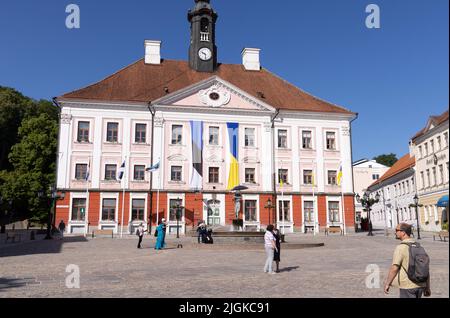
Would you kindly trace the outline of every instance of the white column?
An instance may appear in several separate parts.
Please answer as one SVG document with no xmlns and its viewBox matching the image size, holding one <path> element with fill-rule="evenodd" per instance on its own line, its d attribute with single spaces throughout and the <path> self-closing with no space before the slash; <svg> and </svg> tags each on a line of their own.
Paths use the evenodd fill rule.
<svg viewBox="0 0 450 318">
<path fill-rule="evenodd" d="M 271 131 L 272 131 L 271 127 L 271 123 L 266 123 L 261 126 L 262 131 L 261 138 L 261 170 L 263 191 L 272 191 L 272 159 L 273 161 L 272 151 L 273 147 L 272 146 L 273 143 Z"/>
<path fill-rule="evenodd" d="M 93 146 L 93 154 L 91 170 L 92 172 L 91 178 L 91 182 L 92 188 L 100 188 L 101 170 L 102 172 L 101 161 L 102 153 L 103 139 L 102 141 L 103 133 L 103 120 L 101 115 L 95 117 L 94 135 Z"/>
<path fill-rule="evenodd" d="M 69 162 L 70 155 L 69 146 L 71 142 L 70 130 L 72 129 L 72 119 L 70 114 L 68 114 L 66 108 L 61 115 L 60 126 L 59 150 L 58 159 L 58 164 L 57 187 L 60 188 L 69 188 L 70 179 L 70 175 L 71 169 L 67 169 Z"/>
<path fill-rule="evenodd" d="M 317 133 L 316 139 L 317 137 L 317 159 L 316 157 L 317 162 L 316 167 L 317 167 L 316 172 L 316 180 L 317 188 L 319 193 L 325 191 L 325 187 L 324 174 L 325 176 L 324 167 L 324 136 L 323 127 L 321 126 L 317 126 L 316 135 Z"/>
<path fill-rule="evenodd" d="M 154 132 L 154 136 L 153 141 L 154 139 L 153 152 L 154 161 L 155 165 L 160 160 L 160 167 L 158 171 L 154 172 L 153 179 L 153 189 L 161 189 L 163 187 L 164 181 L 165 157 L 164 159 L 164 119 L 161 117 L 155 117 Z"/>
<path fill-rule="evenodd" d="M 300 173 L 299 169 L 300 155 L 299 147 L 300 143 L 299 138 L 299 129 L 300 128 L 295 125 L 294 124 L 291 128 L 292 138 L 292 147 L 291 145 L 292 153 L 292 169 L 291 173 L 290 173 L 294 192 L 299 192 L 300 190 Z"/>
</svg>

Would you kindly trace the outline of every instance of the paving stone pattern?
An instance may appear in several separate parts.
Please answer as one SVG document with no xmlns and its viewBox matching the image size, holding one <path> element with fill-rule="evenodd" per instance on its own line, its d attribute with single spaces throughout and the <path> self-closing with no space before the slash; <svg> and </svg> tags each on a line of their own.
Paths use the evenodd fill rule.
<svg viewBox="0 0 450 318">
<path fill-rule="evenodd" d="M 357 298 L 398 298 L 398 289 L 393 289 L 389 296 L 384 295 L 382 286 L 391 262 L 393 249 L 400 242 L 379 232 L 373 237 L 368 237 L 362 232 L 343 237 L 334 234 L 328 237 L 296 234 L 287 236 L 288 243 L 325 243 L 324 247 L 282 250 L 281 273 L 270 275 L 263 273 L 265 254 L 262 244 L 228 245 L 197 245 L 196 238 L 168 239 L 168 249 L 160 251 L 154 251 L 155 237 L 147 236 L 144 240 L 143 249 L 137 250 L 137 238 L 132 236 L 123 239 L 102 238 L 90 239 L 67 237 L 63 240 L 45 241 L 41 239 L 13 244 L 0 242 L 0 297 L 49 297 L 178 298 L 301 298 L 305 297 L 320 298 L 328 297 Z M 433 241 L 431 234 L 424 233 L 423 245 L 431 257 L 432 297 L 449 298 L 449 252 L 448 243 Z M 80 270 L 80 289 L 70 289 L 66 287 L 66 267 L 70 264 L 78 265 Z M 370 263 L 380 267 L 380 288 L 367 289 L 365 281 L 369 274 L 365 270 Z M 184 248 L 175 248 L 180 241 Z"/>
</svg>

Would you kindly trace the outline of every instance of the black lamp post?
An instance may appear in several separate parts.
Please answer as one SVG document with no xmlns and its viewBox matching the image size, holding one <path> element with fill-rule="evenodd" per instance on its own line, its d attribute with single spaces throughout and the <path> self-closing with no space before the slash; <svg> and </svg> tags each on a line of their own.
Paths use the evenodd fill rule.
<svg viewBox="0 0 450 318">
<path fill-rule="evenodd" d="M 177 224 L 177 238 L 179 238 L 179 223 L 181 218 L 182 212 L 182 207 L 178 201 L 174 206 L 173 208 L 175 208 Z"/>
<path fill-rule="evenodd" d="M 267 210 L 268 208 L 269 216 L 269 223 L 272 224 L 271 212 L 271 209 L 275 208 L 274 207 L 274 206 L 271 199 L 269 198 L 267 201 L 266 205 L 264 206 Z"/>
<path fill-rule="evenodd" d="M 51 233 L 52 223 L 52 215 L 55 214 L 56 210 L 56 201 L 59 199 L 64 199 L 65 197 L 65 193 L 63 192 L 59 195 L 58 192 L 55 186 L 51 186 L 50 188 L 51 194 L 51 198 L 52 202 L 51 207 L 48 214 L 47 227 L 47 233 L 45 238 L 43 239 L 48 240 L 52 239 Z M 43 191 L 39 191 L 37 196 L 41 197 L 45 194 L 44 193 Z"/>
<path fill-rule="evenodd" d="M 371 213 L 370 215 L 371 209 L 371 208 L 374 204 L 379 202 L 380 196 L 378 192 L 375 197 L 375 199 L 371 198 L 370 199 L 370 194 L 367 192 L 365 192 L 362 198 L 358 194 L 356 197 L 357 202 L 362 204 L 365 208 L 368 213 L 369 227 L 369 231 L 368 236 L 373 236 L 372 230 Z"/>
<path fill-rule="evenodd" d="M 420 204 L 419 203 L 419 199 L 416 193 L 413 199 L 414 200 L 414 204 L 410 204 L 410 207 L 415 207 L 416 214 L 417 228 L 417 239 L 421 240 L 420 233 L 420 224 L 419 220 L 418 207 L 424 206 Z"/>
</svg>

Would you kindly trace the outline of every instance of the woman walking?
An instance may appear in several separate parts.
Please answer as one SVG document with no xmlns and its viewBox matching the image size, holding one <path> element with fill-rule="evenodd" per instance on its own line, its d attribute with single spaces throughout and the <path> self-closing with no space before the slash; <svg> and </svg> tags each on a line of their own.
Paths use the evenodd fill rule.
<svg viewBox="0 0 450 318">
<path fill-rule="evenodd" d="M 276 264 L 276 273 L 279 273 L 280 254 L 281 252 L 281 235 L 280 231 L 276 228 L 274 228 L 273 233 L 275 240 L 276 249 L 274 253 L 274 260 Z"/>
<path fill-rule="evenodd" d="M 165 224 L 164 220 L 162 220 L 156 229 L 156 233 L 157 239 L 155 247 L 156 250 L 160 250 L 164 248 L 165 246 Z"/>
<path fill-rule="evenodd" d="M 274 253 L 277 249 L 275 242 L 275 238 L 272 232 L 274 228 L 274 226 L 272 225 L 268 225 L 267 228 L 264 238 L 265 240 L 265 246 L 266 256 L 267 256 L 265 265 L 264 270 L 264 272 L 271 274 L 275 274 L 272 269 L 274 257 Z"/>
</svg>

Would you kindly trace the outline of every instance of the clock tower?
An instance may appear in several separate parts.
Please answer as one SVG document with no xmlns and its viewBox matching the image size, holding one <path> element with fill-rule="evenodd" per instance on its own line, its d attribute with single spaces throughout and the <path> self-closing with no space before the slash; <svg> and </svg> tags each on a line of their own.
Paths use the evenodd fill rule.
<svg viewBox="0 0 450 318">
<path fill-rule="evenodd" d="M 215 72 L 217 65 L 217 48 L 215 44 L 215 26 L 218 16 L 211 6 L 210 0 L 195 0 L 195 5 L 194 9 L 190 10 L 188 14 L 188 19 L 191 24 L 191 33 L 189 55 L 189 63 L 191 68 L 200 72 Z"/>
</svg>

